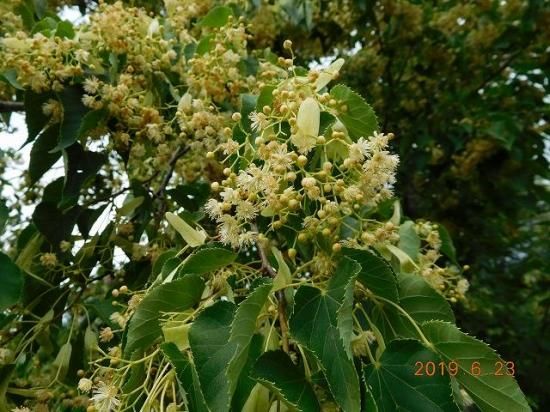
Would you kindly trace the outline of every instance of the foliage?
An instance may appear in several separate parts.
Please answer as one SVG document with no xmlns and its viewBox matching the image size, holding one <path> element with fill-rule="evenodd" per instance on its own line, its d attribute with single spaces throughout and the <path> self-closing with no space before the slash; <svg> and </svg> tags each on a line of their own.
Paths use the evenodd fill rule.
<svg viewBox="0 0 550 412">
<path fill-rule="evenodd" d="M 345 63 L 341 58 L 320 70 L 301 68 L 290 39 L 278 53 L 259 47 L 262 36 L 242 3 L 215 6 L 209 2 L 149 4 L 148 8 L 102 3 L 88 11 L 89 21 L 74 26 L 46 9 L 45 3 L 23 1 L 8 15 L 0 50 L 4 95 L 23 102 L 32 150 L 27 176 L 19 189 L 33 216 L 9 214 L 5 235 L 12 247 L 0 256 L 6 287 L 1 290 L 2 314 L 0 409 L 69 410 L 213 410 L 344 410 L 458 410 L 475 403 L 480 410 L 531 410 L 508 366 L 497 376 L 497 364 L 504 363 L 490 347 L 455 327 L 451 304 L 464 300 L 468 284 L 447 231 L 440 224 L 406 218 L 392 192 L 399 159 L 389 148 L 394 135 L 382 133 L 373 107 L 346 85 L 329 86 Z M 416 376 L 419 362 L 436 364 L 439 373 Z M 63 160 L 62 176 L 45 176 L 59 158 Z M 305 3 L 301 3 L 308 28 L 315 18 Z M 22 209 L 8 196 L 6 209 Z"/>
</svg>

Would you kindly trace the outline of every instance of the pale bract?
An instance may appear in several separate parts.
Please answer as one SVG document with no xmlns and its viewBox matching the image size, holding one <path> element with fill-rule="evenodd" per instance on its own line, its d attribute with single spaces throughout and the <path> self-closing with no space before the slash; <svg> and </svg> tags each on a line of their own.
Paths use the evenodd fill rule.
<svg viewBox="0 0 550 412">
<path fill-rule="evenodd" d="M 315 89 L 317 92 L 324 88 L 329 82 L 336 78 L 339 72 L 345 61 L 343 58 L 339 58 L 332 63 L 329 67 L 321 71 L 315 83 Z"/>
<path fill-rule="evenodd" d="M 318 136 L 320 124 L 320 108 L 318 103 L 313 97 L 307 97 L 301 104 L 298 111 L 296 122 L 297 131 L 291 138 L 292 143 L 297 147 L 299 152 L 306 153 L 310 151 L 315 145 L 317 136 Z"/>
</svg>

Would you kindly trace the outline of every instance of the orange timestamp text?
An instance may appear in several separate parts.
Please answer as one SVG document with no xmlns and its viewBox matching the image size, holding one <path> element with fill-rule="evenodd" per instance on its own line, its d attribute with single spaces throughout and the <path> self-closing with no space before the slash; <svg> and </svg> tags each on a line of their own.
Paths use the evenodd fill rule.
<svg viewBox="0 0 550 412">
<path fill-rule="evenodd" d="M 419 361 L 415 362 L 415 376 L 442 376 L 446 374 L 452 376 L 456 376 L 459 372 L 461 370 L 474 376 L 486 375 L 488 374 L 496 376 L 515 376 L 515 365 L 513 361 L 495 361 L 493 367 L 488 368 L 486 364 L 482 367 L 481 363 L 477 361 L 468 362 L 468 365 L 462 363 L 459 365 L 458 361 L 447 361 L 449 362 Z"/>
</svg>

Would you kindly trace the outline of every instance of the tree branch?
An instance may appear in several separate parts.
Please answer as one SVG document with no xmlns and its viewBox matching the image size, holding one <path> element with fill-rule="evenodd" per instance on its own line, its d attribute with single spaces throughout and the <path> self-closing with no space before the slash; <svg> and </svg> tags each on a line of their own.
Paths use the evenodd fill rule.
<svg viewBox="0 0 550 412">
<path fill-rule="evenodd" d="M 0 113 L 18 112 L 24 110 L 24 106 L 23 102 L 9 101 L 0 101 Z"/>
</svg>

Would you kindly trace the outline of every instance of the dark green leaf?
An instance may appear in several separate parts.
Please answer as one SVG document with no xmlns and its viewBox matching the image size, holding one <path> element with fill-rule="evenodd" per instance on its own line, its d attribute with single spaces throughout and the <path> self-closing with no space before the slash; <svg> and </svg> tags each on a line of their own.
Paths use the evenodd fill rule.
<svg viewBox="0 0 550 412">
<path fill-rule="evenodd" d="M 399 242 L 398 247 L 403 251 L 409 255 L 411 259 L 415 261 L 417 260 L 421 245 L 421 241 L 414 228 L 415 224 L 414 222 L 409 220 L 400 225 L 399 230 Z"/>
<path fill-rule="evenodd" d="M 167 191 L 168 195 L 181 206 L 189 211 L 194 212 L 204 205 L 210 194 L 210 184 L 203 182 L 195 182 L 197 183 L 179 185 L 174 188 Z"/>
<path fill-rule="evenodd" d="M 293 364 L 289 356 L 284 352 L 279 350 L 264 353 L 256 362 L 251 372 L 252 377 L 279 395 L 288 406 L 299 411 L 306 412 L 321 411 L 320 406 L 314 391 L 310 382 L 308 382 L 300 368 Z"/>
<path fill-rule="evenodd" d="M 24 279 L 23 274 L 19 268 L 8 256 L 1 252 L 0 253 L 0 282 L 1 286 L 0 291 L 0 312 L 16 304 L 19 300 L 22 294 Z"/>
<path fill-rule="evenodd" d="M 68 86 L 58 95 L 63 107 L 63 118 L 61 125 L 58 145 L 51 151 L 58 151 L 66 148 L 74 144 L 78 138 L 82 119 L 88 110 L 83 104 L 81 99 L 83 94 L 82 89 L 76 86 Z"/>
<path fill-rule="evenodd" d="M 106 205 L 95 208 L 87 208 L 81 212 L 77 219 L 77 224 L 80 232 L 84 238 L 88 237 L 89 232 L 96 221 L 101 215 L 105 209 Z"/>
<path fill-rule="evenodd" d="M 422 277 L 416 274 L 407 274 L 401 273 L 398 278 L 399 282 L 399 294 L 401 307 L 416 321 L 420 323 L 431 320 L 439 320 L 451 322 L 455 321 L 453 312 L 447 300 L 427 283 Z"/>
<path fill-rule="evenodd" d="M 59 206 L 63 208 L 72 204 L 76 204 L 81 190 L 87 183 L 91 179 L 95 177 L 102 165 L 106 162 L 107 158 L 105 154 L 84 150 L 80 144 L 73 144 L 63 152 L 65 160 L 65 181 L 63 193 L 63 198 Z"/>
<path fill-rule="evenodd" d="M 204 282 L 197 276 L 188 276 L 168 283 L 160 285 L 152 289 L 143 299 L 128 323 L 126 345 L 123 350 L 126 358 L 136 349 L 145 349 L 153 343 L 162 333 L 159 321 L 162 313 L 183 311 L 192 307 L 200 300 L 204 287 Z"/>
<path fill-rule="evenodd" d="M 330 95 L 342 105 L 346 106 L 348 109 L 337 116 L 345 126 L 348 131 L 351 138 L 355 141 L 362 137 L 367 138 L 378 130 L 378 124 L 376 116 L 373 110 L 360 95 L 356 93 L 346 86 L 342 85 L 338 85 L 331 89 Z"/>
<path fill-rule="evenodd" d="M 492 348 L 484 343 L 462 332 L 455 326 L 449 323 L 438 321 L 425 323 L 422 328 L 427 339 L 434 345 L 435 349 L 445 362 L 456 361 L 460 370 L 454 378 L 468 393 L 482 412 L 518 411 L 518 412 L 531 410 L 521 390 L 513 377 L 506 374 L 506 366 L 502 371 L 503 375 L 499 376 L 495 374 L 497 370 L 497 362 L 503 362 Z M 472 370 L 473 362 L 478 362 L 480 374 L 476 377 L 476 369 Z"/>
<path fill-rule="evenodd" d="M 50 151 L 56 146 L 59 134 L 59 126 L 50 126 L 38 136 L 31 149 L 29 167 L 29 175 L 31 184 L 36 183 L 57 161 L 61 156 L 61 152 L 57 152 L 51 153 Z"/>
<path fill-rule="evenodd" d="M 452 261 L 456 263 L 456 251 L 451 237 L 447 230 L 443 225 L 439 224 L 438 226 L 438 230 L 441 242 L 440 251 Z"/>
<path fill-rule="evenodd" d="M 204 247 L 191 255 L 187 258 L 178 272 L 179 275 L 192 273 L 199 274 L 211 273 L 216 270 L 224 267 L 232 263 L 236 259 L 237 255 L 233 251 L 220 247 Z"/>
<path fill-rule="evenodd" d="M 368 390 L 372 392 L 380 411 L 396 411 L 401 410 L 413 412 L 444 412 L 459 411 L 453 400 L 450 379 L 447 373 L 441 375 L 438 364 L 440 360 L 438 356 L 423 346 L 418 340 L 393 340 L 386 348 L 379 361 L 379 365 L 369 365 L 364 369 L 365 379 L 368 385 Z M 434 363 L 436 370 L 435 376 L 415 376 L 417 361 L 425 364 L 430 361 Z"/>
<path fill-rule="evenodd" d="M 207 412 L 208 410 L 202 393 L 200 387 L 196 370 L 191 358 L 188 353 L 182 354 L 174 343 L 163 343 L 161 346 L 162 351 L 169 360 L 176 372 L 177 379 L 185 394 L 188 405 L 188 411 Z"/>
<path fill-rule="evenodd" d="M 57 205 L 47 202 L 42 202 L 36 206 L 33 216 L 33 221 L 38 229 L 47 239 L 53 246 L 57 248 L 62 240 L 66 240 L 70 237 L 80 211 L 78 208 L 72 208 L 65 212 L 60 211 L 56 206 Z"/>
<path fill-rule="evenodd" d="M 189 331 L 189 341 L 205 401 L 211 411 L 228 411 L 230 403 L 231 390 L 236 381 L 236 376 L 228 377 L 228 366 L 237 351 L 237 344 L 229 342 L 231 330 L 231 325 L 235 311 L 235 305 L 229 302 L 219 301 L 207 308 L 196 318 Z"/>
<path fill-rule="evenodd" d="M 349 248 L 344 248 L 344 254 L 357 262 L 361 265 L 361 270 L 358 275 L 357 279 L 367 288 L 372 291 L 375 295 L 383 297 L 392 301 L 397 302 L 398 298 L 397 279 L 391 267 L 380 257 L 368 251 Z"/>
<path fill-rule="evenodd" d="M 105 109 L 99 109 L 86 113 L 82 119 L 78 133 L 78 138 L 86 137 L 88 132 L 89 132 L 95 128 L 102 126 L 106 119 L 108 115 L 108 111 Z"/>
<path fill-rule="evenodd" d="M 345 320 L 338 314 L 350 310 L 345 306 L 350 304 L 347 296 L 352 289 L 354 280 L 360 269 L 360 265 L 348 258 L 344 257 L 340 261 L 330 282 L 329 289 L 326 293 L 317 288 L 309 286 L 301 286 L 295 294 L 294 312 L 289 322 L 291 334 L 297 342 L 309 349 L 321 363 L 330 389 L 335 399 L 344 411 L 358 411 L 360 406 L 360 393 L 358 377 L 350 354 L 350 347 L 344 347 L 343 342 L 349 342 L 351 336 L 342 336 L 342 332 L 347 334 L 352 333 L 349 329 L 349 319 Z"/>
<path fill-rule="evenodd" d="M 0 234 L 2 234 L 5 226 L 9 217 L 9 210 L 4 199 L 0 199 Z"/>
<path fill-rule="evenodd" d="M 53 99 L 56 97 L 51 93 L 36 93 L 28 89 L 25 93 L 24 105 L 25 111 L 25 119 L 27 128 L 28 136 L 24 144 L 24 145 L 34 140 L 47 124 L 49 120 L 49 116 L 45 115 L 43 111 L 43 106 L 49 99 Z M 49 128 L 55 130 L 59 133 L 59 127 Z M 54 144 L 47 150 L 50 150 L 56 145 Z"/>
</svg>

